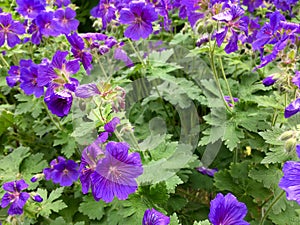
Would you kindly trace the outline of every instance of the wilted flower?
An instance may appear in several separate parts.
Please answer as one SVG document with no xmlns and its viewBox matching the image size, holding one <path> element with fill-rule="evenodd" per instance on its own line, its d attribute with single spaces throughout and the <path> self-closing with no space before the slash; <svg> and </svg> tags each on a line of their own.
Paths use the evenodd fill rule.
<svg viewBox="0 0 300 225">
<path fill-rule="evenodd" d="M 130 25 L 127 28 L 124 33 L 125 36 L 134 40 L 138 40 L 141 38 L 145 39 L 146 38 L 153 32 L 152 23 L 158 19 L 158 16 L 154 8 L 151 4 L 145 4 L 145 2 L 141 1 L 133 1 L 129 4 L 129 8 L 125 8 L 120 11 L 120 17 L 119 19 L 121 23 Z"/>
<path fill-rule="evenodd" d="M 218 193 L 216 197 L 210 203 L 210 212 L 208 217 L 209 217 L 210 222 L 214 225 L 246 225 L 250 225 L 248 222 L 244 221 L 244 217 L 246 216 L 247 212 L 247 208 L 245 204 L 241 202 L 238 201 L 235 196 L 230 193 L 229 193 L 225 196 L 222 195 L 224 194 Z"/>
<path fill-rule="evenodd" d="M 134 153 L 128 154 L 129 146 L 127 143 L 123 142 L 118 143 L 116 142 L 109 142 L 106 146 L 105 157 L 97 162 L 96 172 L 91 175 L 92 185 L 94 185 L 94 191 L 93 195 L 96 200 L 100 200 L 101 199 L 107 203 L 112 201 L 115 196 L 120 200 L 124 200 L 127 199 L 129 194 L 134 193 L 137 189 L 137 184 L 135 179 L 143 173 L 143 170 L 139 153 Z"/>
<path fill-rule="evenodd" d="M 11 215 L 22 214 L 23 212 L 23 208 L 26 202 L 29 198 L 30 194 L 26 192 L 22 192 L 22 190 L 27 189 L 29 185 L 22 179 L 23 180 L 20 180 L 9 182 L 3 184 L 3 188 L 6 192 L 3 197 L 1 203 L 1 207 L 4 208 L 11 204 L 10 209 L 9 207 L 8 214 Z"/>
<path fill-rule="evenodd" d="M 142 223 L 142 225 L 166 225 L 170 224 L 170 218 L 162 213 L 152 208 L 153 209 L 148 209 L 145 211 Z"/>
</svg>

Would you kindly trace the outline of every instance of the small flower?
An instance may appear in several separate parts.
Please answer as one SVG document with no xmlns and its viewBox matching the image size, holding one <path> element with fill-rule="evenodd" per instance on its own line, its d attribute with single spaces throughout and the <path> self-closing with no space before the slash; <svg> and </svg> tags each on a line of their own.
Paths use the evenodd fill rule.
<svg viewBox="0 0 300 225">
<path fill-rule="evenodd" d="M 46 180 L 52 179 L 53 183 L 58 183 L 62 186 L 70 186 L 74 183 L 73 182 L 77 180 L 79 176 L 79 167 L 77 163 L 72 160 L 67 160 L 62 157 L 60 157 L 56 160 L 51 162 L 50 164 L 51 168 L 47 168 L 43 171 L 45 175 Z"/>
<path fill-rule="evenodd" d="M 218 193 L 216 197 L 210 203 L 210 209 L 209 218 L 210 222 L 214 225 L 250 225 L 249 223 L 243 220 L 247 213 L 247 208 L 245 204 L 241 202 L 238 201 L 235 196 L 230 193 L 229 193 L 225 196 L 222 195 L 224 194 Z"/>
<path fill-rule="evenodd" d="M 59 7 L 57 8 L 61 8 L 62 6 L 66 6 L 65 7 L 69 5 L 70 3 L 71 5 L 71 0 L 54 0 L 53 5 Z"/>
<path fill-rule="evenodd" d="M 124 24 L 130 24 L 127 28 L 124 33 L 125 36 L 134 40 L 138 40 L 141 38 L 145 39 L 146 38 L 153 32 L 152 23 L 158 19 L 158 16 L 154 8 L 151 4 L 145 4 L 145 2 L 141 1 L 133 1 L 129 4 L 129 8 L 122 9 L 120 12 L 120 22 Z"/>
<path fill-rule="evenodd" d="M 9 207 L 8 213 L 9 215 L 13 215 L 22 214 L 23 212 L 23 208 L 26 202 L 30 197 L 30 194 L 26 192 L 21 192 L 29 186 L 23 179 L 21 180 L 9 182 L 3 184 L 3 188 L 6 192 L 3 197 L 1 203 L 1 207 L 4 208 L 11 204 L 10 209 Z"/>
<path fill-rule="evenodd" d="M 76 31 L 79 24 L 79 21 L 75 19 L 76 13 L 74 10 L 68 7 L 65 9 L 59 9 L 54 13 L 54 17 L 60 27 L 60 29 L 61 33 L 66 34 L 72 33 L 70 32 L 72 31 Z"/>
<path fill-rule="evenodd" d="M 91 175 L 92 184 L 94 185 L 94 191 L 93 195 L 96 201 L 101 199 L 107 203 L 112 201 L 115 196 L 120 200 L 124 200 L 127 199 L 129 194 L 134 193 L 137 189 L 137 182 L 134 180 L 143 173 L 142 165 L 139 153 L 134 153 L 128 154 L 129 146 L 127 143 L 123 142 L 118 143 L 116 142 L 109 142 L 106 146 L 105 158 L 98 161 L 96 169 L 96 172 Z"/>
<path fill-rule="evenodd" d="M 12 15 L 7 13 L 1 13 L 0 16 L 0 47 L 4 45 L 5 41 L 6 40 L 9 47 L 11 47 L 11 48 L 20 43 L 21 43 L 21 41 L 18 36 L 25 33 L 25 29 L 23 25 L 18 21 L 14 21 L 12 18 Z"/>
<path fill-rule="evenodd" d="M 115 16 L 116 10 L 115 5 L 110 3 L 110 0 L 100 0 L 98 5 L 93 8 L 90 12 L 91 15 L 96 18 L 101 18 L 102 22 L 102 28 L 105 29 L 106 29 L 108 23 L 114 19 L 116 19 L 116 14 Z"/>
<path fill-rule="evenodd" d="M 215 169 L 211 169 L 201 166 L 202 167 L 198 167 L 197 170 L 201 173 L 205 175 L 207 175 L 213 177 L 214 175 L 218 170 L 219 169 L 213 168 Z"/>
<path fill-rule="evenodd" d="M 289 200 L 295 200 L 300 206 L 300 175 L 299 177 L 300 169 L 300 162 L 292 161 L 288 161 L 284 163 L 283 170 L 282 170 L 284 175 L 281 179 L 278 186 L 286 192 L 286 198 Z M 299 145 L 297 145 L 297 153 L 299 157 Z"/>
<path fill-rule="evenodd" d="M 300 111 L 300 98 L 297 99 L 291 103 L 285 108 L 284 117 L 287 118 L 288 118 L 296 114 Z"/>
<path fill-rule="evenodd" d="M 170 218 L 166 216 L 160 212 L 152 208 L 153 209 L 148 209 L 145 211 L 142 223 L 142 225 L 166 225 L 170 224 Z"/>
<path fill-rule="evenodd" d="M 262 82 L 264 86 L 270 86 L 274 84 L 277 80 L 273 78 L 273 75 L 269 76 L 265 78 L 264 78 Z"/>
<path fill-rule="evenodd" d="M 50 36 L 54 36 L 54 37 L 58 36 L 61 32 L 60 31 L 60 27 L 57 21 L 55 20 L 54 19 L 54 14 L 53 12 L 49 12 L 43 11 L 36 17 L 36 24 L 41 34 L 46 36 L 46 37 Z"/>
<path fill-rule="evenodd" d="M 46 2 L 45 0 L 16 0 L 16 2 L 18 6 L 16 9 L 16 11 L 22 15 L 27 18 L 35 18 L 41 11 L 45 10 Z"/>
</svg>

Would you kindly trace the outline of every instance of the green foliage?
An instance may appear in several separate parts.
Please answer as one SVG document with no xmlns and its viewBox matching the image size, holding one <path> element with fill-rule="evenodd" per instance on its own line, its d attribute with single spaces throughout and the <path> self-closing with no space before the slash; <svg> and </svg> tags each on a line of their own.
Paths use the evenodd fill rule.
<svg viewBox="0 0 300 225">
<path fill-rule="evenodd" d="M 105 203 L 102 201 L 98 201 L 100 202 L 95 201 L 92 196 L 88 195 L 90 196 L 85 196 L 83 199 L 83 201 L 78 208 L 79 212 L 81 212 L 85 215 L 89 217 L 89 219 L 93 220 L 97 219 L 100 220 L 104 215 L 104 211 Z"/>
<path fill-rule="evenodd" d="M 59 212 L 62 209 L 66 208 L 68 206 L 63 202 L 64 201 L 59 199 L 61 196 L 63 192 L 64 189 L 63 186 L 52 191 L 51 192 L 48 197 L 48 193 L 47 190 L 38 188 L 37 192 L 43 199 L 43 201 L 40 206 L 40 208 L 37 214 L 45 217 L 49 217 L 52 212 L 51 211 L 55 212 Z"/>
</svg>

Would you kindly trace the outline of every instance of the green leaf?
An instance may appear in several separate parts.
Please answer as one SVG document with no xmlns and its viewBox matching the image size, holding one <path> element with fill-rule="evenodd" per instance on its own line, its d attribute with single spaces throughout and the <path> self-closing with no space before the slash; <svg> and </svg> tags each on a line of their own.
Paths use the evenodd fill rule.
<svg viewBox="0 0 300 225">
<path fill-rule="evenodd" d="M 93 220 L 97 219 L 100 220 L 104 215 L 104 207 L 107 205 L 102 201 L 95 201 L 93 197 L 91 196 L 85 196 L 84 198 L 83 196 L 83 201 L 80 205 L 79 208 L 79 212 L 80 212 L 89 217 L 89 219 Z"/>
<path fill-rule="evenodd" d="M 196 222 L 195 221 L 193 225 L 210 225 L 212 224 L 208 221 L 210 220 L 206 220 L 204 221 Z"/>
<path fill-rule="evenodd" d="M 181 225 L 181 223 L 180 223 L 178 218 L 175 212 L 174 214 L 170 216 L 170 225 Z"/>
<path fill-rule="evenodd" d="M 34 155 L 31 155 L 23 161 L 21 168 L 21 173 L 23 176 L 25 180 L 30 180 L 32 176 L 38 173 L 42 172 L 43 169 L 48 166 L 48 165 L 47 161 L 43 159 L 44 155 L 45 154 L 39 153 L 38 153 Z M 36 182 L 34 183 L 30 183 L 29 190 L 35 189 L 38 185 L 38 183 Z"/>
<path fill-rule="evenodd" d="M 283 225 L 299 225 L 300 223 L 300 217 L 296 210 L 299 210 L 300 208 L 300 207 L 297 203 L 293 202 L 291 202 L 284 211 L 278 214 L 270 213 L 269 217 L 272 221 L 274 224 Z"/>
<path fill-rule="evenodd" d="M 167 62 L 168 59 L 174 54 L 174 50 L 172 49 L 167 49 L 169 50 L 159 51 L 161 52 L 155 51 L 154 51 L 150 53 L 148 58 L 152 63 L 155 62 L 163 63 Z"/>
<path fill-rule="evenodd" d="M 25 147 L 21 146 L 13 150 L 13 152 L 6 156 L 1 159 L 0 162 L 1 180 L 7 181 L 16 180 L 19 174 L 19 167 L 21 163 L 25 158 L 29 156 L 29 151 L 31 150 L 27 147 Z"/>
<path fill-rule="evenodd" d="M 32 113 L 30 114 L 34 117 L 32 118 L 36 118 L 41 114 L 43 106 L 42 105 L 41 100 L 30 95 L 30 96 L 22 94 L 18 94 L 14 96 L 16 97 L 18 101 L 23 102 L 18 104 L 15 111 L 15 115 L 19 115 L 27 113 Z"/>
<path fill-rule="evenodd" d="M 9 111 L 0 109 L 0 125 L 1 123 L 0 130 L 0 136 L 6 131 L 8 127 L 9 127 L 13 124 L 14 120 L 14 118 L 13 114 Z"/>
<path fill-rule="evenodd" d="M 259 182 L 262 182 L 265 188 L 272 189 L 274 190 L 278 188 L 278 184 L 283 175 L 282 170 L 279 169 L 273 166 L 267 168 L 266 166 L 262 165 L 261 165 L 257 168 L 253 168 L 249 173 L 249 177 Z"/>
<path fill-rule="evenodd" d="M 235 123 L 234 123 L 229 122 L 225 124 L 225 133 L 223 137 L 223 141 L 225 141 L 226 146 L 232 151 L 237 147 L 240 142 L 240 139 L 243 138 L 244 138 L 244 134 L 241 130 L 237 128 Z"/>
<path fill-rule="evenodd" d="M 58 200 L 58 198 L 60 198 L 64 189 L 65 188 L 61 187 L 54 190 L 50 193 L 49 197 L 47 197 L 47 190 L 41 189 L 39 188 L 37 191 L 38 194 L 43 198 L 43 202 L 41 203 L 41 207 L 38 213 L 38 215 L 39 215 L 47 217 L 51 214 L 51 211 L 56 212 L 57 212 L 62 209 L 67 207 L 67 206 L 62 200 Z"/>
</svg>

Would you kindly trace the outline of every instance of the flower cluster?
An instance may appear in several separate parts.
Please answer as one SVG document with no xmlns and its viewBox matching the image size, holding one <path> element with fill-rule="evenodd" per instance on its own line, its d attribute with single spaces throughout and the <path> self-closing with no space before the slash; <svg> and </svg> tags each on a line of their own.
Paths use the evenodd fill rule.
<svg viewBox="0 0 300 225">
<path fill-rule="evenodd" d="M 22 179 L 23 180 L 18 180 L 10 182 L 5 183 L 3 184 L 3 188 L 6 192 L 2 198 L 1 203 L 1 207 L 4 208 L 10 205 L 8 212 L 9 215 L 18 215 L 23 213 L 23 208 L 30 196 L 32 196 L 32 199 L 37 202 L 42 202 L 43 200 L 40 195 L 34 194 L 34 195 L 27 192 L 22 191 L 28 188 L 29 185 Z"/>
</svg>

